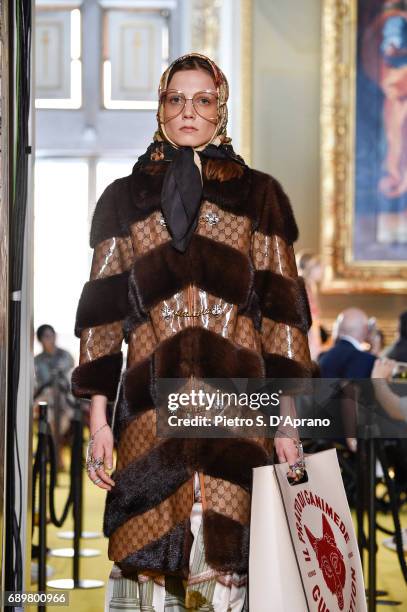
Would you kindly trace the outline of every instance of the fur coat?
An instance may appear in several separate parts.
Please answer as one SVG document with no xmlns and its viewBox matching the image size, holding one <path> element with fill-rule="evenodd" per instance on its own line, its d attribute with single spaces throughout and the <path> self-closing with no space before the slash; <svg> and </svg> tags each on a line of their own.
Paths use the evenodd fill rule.
<svg viewBox="0 0 407 612">
<path fill-rule="evenodd" d="M 169 243 L 170 237 L 160 210 L 160 192 L 168 161 L 156 160 L 111 183 L 98 200 L 92 221 L 90 243 L 94 251 L 89 282 L 85 284 L 78 304 L 75 333 L 80 339 L 80 362 L 72 376 L 72 392 L 81 399 L 100 393 L 117 402 L 114 434 L 117 446 L 117 463 L 112 476 L 116 486 L 107 493 L 103 524 L 104 533 L 109 539 L 109 556 L 126 575 L 142 572 L 187 576 L 192 536 L 188 523 L 193 501 L 194 471 L 199 473 L 203 504 L 203 529 L 206 560 L 216 571 L 247 572 L 252 468 L 269 463 L 274 443 L 268 438 L 210 439 L 157 438 L 155 434 L 156 414 L 153 401 L 155 379 L 177 377 L 311 377 L 311 364 L 307 339 L 311 318 L 303 280 L 298 277 L 293 248 L 298 232 L 290 203 L 280 184 L 272 176 L 228 160 L 202 159 L 203 191 L 198 225 L 185 253 L 177 252 Z M 128 344 L 126 365 L 122 376 L 122 340 Z"/>
</svg>

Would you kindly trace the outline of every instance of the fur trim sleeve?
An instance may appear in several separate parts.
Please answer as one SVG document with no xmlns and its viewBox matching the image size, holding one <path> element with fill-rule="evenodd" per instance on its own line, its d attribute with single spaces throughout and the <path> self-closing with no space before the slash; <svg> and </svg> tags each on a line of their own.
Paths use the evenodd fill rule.
<svg viewBox="0 0 407 612">
<path fill-rule="evenodd" d="M 273 320 L 282 323 L 294 326 L 306 333 L 307 333 L 311 326 L 311 314 L 307 295 L 302 277 L 293 278 L 289 278 L 270 270 L 258 270 L 255 274 L 255 289 L 259 297 L 260 307 L 263 314 Z"/>
<path fill-rule="evenodd" d="M 270 175 L 257 170 L 252 170 L 253 175 L 252 180 L 252 198 L 254 206 L 257 211 L 257 221 L 255 229 L 267 235 L 276 235 L 281 237 L 289 244 L 294 243 L 298 238 L 299 233 L 290 200 L 278 180 Z"/>
<path fill-rule="evenodd" d="M 75 333 L 80 339 L 80 357 L 79 366 L 73 371 L 71 380 L 73 393 L 76 397 L 89 398 L 94 394 L 105 395 L 110 401 L 115 398 L 120 376 L 122 364 L 121 346 L 124 336 L 122 323 L 129 313 L 128 292 L 129 268 L 133 260 L 132 245 L 124 226 L 120 221 L 118 213 L 118 204 L 122 201 L 118 189 L 121 184 L 119 178 L 107 187 L 98 200 L 92 219 L 90 235 L 90 245 L 94 250 L 89 281 L 84 285 L 77 308 L 75 324 Z"/>
<path fill-rule="evenodd" d="M 89 241 L 91 248 L 95 248 L 97 244 L 109 238 L 123 236 L 129 235 L 127 229 L 120 218 L 118 210 L 119 201 L 122 197 L 121 190 L 121 183 L 119 178 L 107 186 L 99 198 L 97 202 L 93 213 Z"/>
<path fill-rule="evenodd" d="M 293 247 L 293 243 L 298 237 L 298 230 L 291 205 L 287 196 L 279 182 L 269 175 L 257 173 L 256 178 L 258 186 L 257 205 L 261 211 L 256 229 L 253 233 L 251 248 L 251 255 L 255 271 L 254 284 L 254 292 L 261 317 L 261 332 L 262 349 L 268 377 L 302 378 L 312 376 L 312 365 L 309 351 L 307 334 L 312 322 L 308 298 L 303 279 L 298 275 Z"/>
<path fill-rule="evenodd" d="M 97 326 L 122 320 L 127 316 L 129 311 L 128 294 L 128 284 L 129 272 L 123 272 L 108 277 L 89 281 L 85 284 L 79 301 L 76 315 L 75 330 L 75 335 L 79 338 L 81 332 L 84 328 Z"/>
<path fill-rule="evenodd" d="M 73 370 L 71 380 L 71 389 L 74 396 L 83 399 L 91 399 L 92 395 L 105 395 L 110 402 L 115 400 L 121 372 L 123 357 L 122 352 L 109 355 L 105 355 L 92 361 L 86 363 L 82 363 Z"/>
</svg>

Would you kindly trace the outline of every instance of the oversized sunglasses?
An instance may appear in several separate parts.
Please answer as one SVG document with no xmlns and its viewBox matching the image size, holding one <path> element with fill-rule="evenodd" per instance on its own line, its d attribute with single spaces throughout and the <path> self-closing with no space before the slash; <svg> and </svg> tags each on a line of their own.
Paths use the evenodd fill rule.
<svg viewBox="0 0 407 612">
<path fill-rule="evenodd" d="M 191 100 L 195 112 L 201 117 L 209 121 L 216 123 L 218 118 L 218 93 L 212 90 L 202 90 L 196 93 L 191 97 L 187 97 L 181 90 L 169 89 L 163 91 L 160 96 L 160 103 L 164 111 L 164 123 L 178 116 L 185 108 L 187 100 Z"/>
</svg>

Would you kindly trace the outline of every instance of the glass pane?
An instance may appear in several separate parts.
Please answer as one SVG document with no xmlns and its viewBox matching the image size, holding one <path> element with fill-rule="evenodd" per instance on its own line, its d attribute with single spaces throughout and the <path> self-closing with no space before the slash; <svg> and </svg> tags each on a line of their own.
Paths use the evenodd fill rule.
<svg viewBox="0 0 407 612">
<path fill-rule="evenodd" d="M 104 160 L 97 163 L 96 174 L 96 194 L 98 198 L 106 186 L 116 179 L 128 175 L 132 172 L 132 168 L 136 161 L 136 158 L 132 159 Z"/>
<path fill-rule="evenodd" d="M 88 279 L 90 263 L 88 208 L 88 166 L 85 160 L 44 160 L 36 161 L 35 170 L 34 207 L 35 220 L 34 235 L 34 322 L 35 328 L 44 323 L 52 324 L 58 335 L 58 344 L 78 358 L 79 348 L 78 340 L 74 335 L 74 327 L 77 304 L 83 285 Z M 36 344 L 35 353 L 41 348 Z"/>
<path fill-rule="evenodd" d="M 35 67 L 36 108 L 59 108 L 69 109 L 81 107 L 82 99 L 81 28 L 81 14 L 79 9 L 50 11 L 37 10 L 36 15 L 35 48 L 36 52 Z"/>
<path fill-rule="evenodd" d="M 103 102 L 105 108 L 114 109 L 157 109 L 157 86 L 162 72 L 168 64 L 168 15 L 146 7 L 144 11 L 108 9 L 104 11 L 103 80 Z"/>
</svg>

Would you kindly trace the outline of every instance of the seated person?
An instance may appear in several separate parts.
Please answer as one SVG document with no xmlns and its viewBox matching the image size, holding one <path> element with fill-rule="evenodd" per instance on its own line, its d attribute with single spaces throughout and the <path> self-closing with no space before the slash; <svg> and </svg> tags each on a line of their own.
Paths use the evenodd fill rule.
<svg viewBox="0 0 407 612">
<path fill-rule="evenodd" d="M 361 310 L 356 308 L 348 308 L 339 314 L 335 323 L 335 334 L 336 340 L 334 346 L 320 356 L 319 362 L 322 378 L 344 378 L 348 379 L 369 378 L 371 374 L 376 357 L 363 349 L 362 343 L 366 341 L 369 333 L 368 318 L 366 314 Z"/>
<path fill-rule="evenodd" d="M 398 338 L 395 343 L 391 346 L 385 352 L 385 356 L 391 359 L 401 362 L 407 362 L 407 310 L 399 316 Z"/>
<path fill-rule="evenodd" d="M 380 405 L 391 419 L 407 422 L 407 396 L 401 397 L 392 391 L 387 382 L 391 377 L 398 362 L 385 358 L 381 359 L 377 359 L 373 368 L 371 376 L 374 390 L 376 398 Z"/>
<path fill-rule="evenodd" d="M 73 413 L 73 405 L 74 401 L 70 389 L 70 375 L 75 363 L 69 352 L 56 345 L 56 334 L 54 328 L 47 323 L 39 327 L 37 331 L 37 339 L 41 343 L 43 351 L 34 357 L 35 381 L 35 391 L 34 395 L 35 401 L 33 409 L 35 418 L 38 418 L 38 403 L 45 400 L 48 404 L 48 419 L 57 448 L 58 458 L 58 469 L 64 470 L 62 448 L 70 434 L 70 429 Z"/>
</svg>

